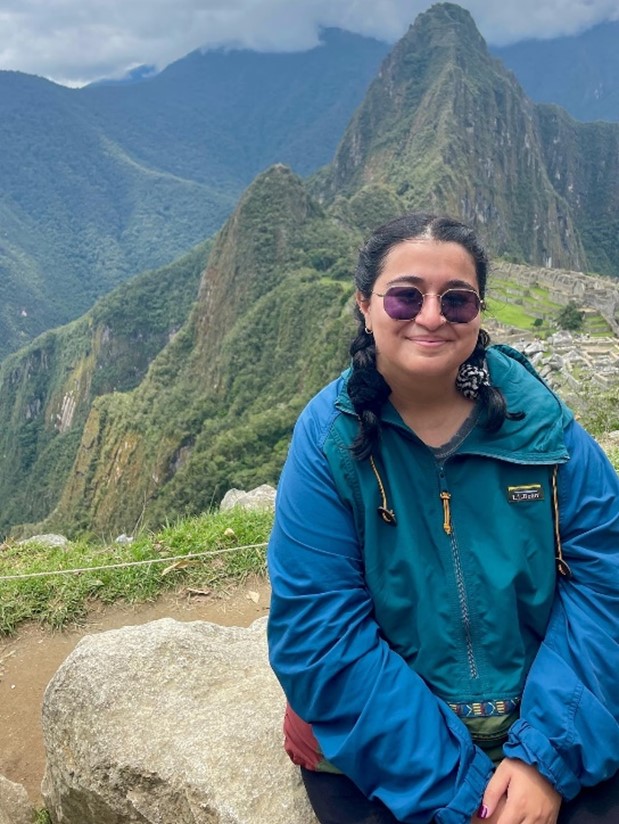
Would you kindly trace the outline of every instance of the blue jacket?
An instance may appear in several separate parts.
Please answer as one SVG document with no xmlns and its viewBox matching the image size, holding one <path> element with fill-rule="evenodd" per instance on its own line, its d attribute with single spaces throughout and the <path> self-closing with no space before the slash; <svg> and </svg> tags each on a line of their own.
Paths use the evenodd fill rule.
<svg viewBox="0 0 619 824">
<path fill-rule="evenodd" d="M 389 404 L 385 408 L 377 478 L 368 462 L 352 461 L 348 448 L 357 426 L 345 389 L 345 375 L 324 389 L 308 406 L 298 421 L 278 493 L 276 519 L 268 553 L 273 593 L 269 629 L 270 660 L 294 711 L 311 726 L 325 757 L 346 774 L 370 797 L 381 799 L 400 821 L 415 823 L 469 824 L 494 767 L 477 746 L 453 706 L 513 698 L 521 702 L 519 719 L 512 724 L 504 753 L 535 765 L 567 799 L 582 787 L 610 777 L 619 766 L 619 482 L 607 459 L 546 386 L 509 352 L 492 349 L 487 353 L 493 382 L 504 391 L 509 408 L 528 412 L 523 422 L 507 421 L 497 435 L 488 435 L 480 422 L 442 468 Z M 549 467 L 557 464 L 561 543 L 573 578 L 554 583 Z M 398 521 L 396 528 L 376 516 L 383 492 Z M 513 490 L 533 490 L 533 503 L 514 499 Z M 443 490 L 451 495 L 449 512 L 438 494 Z"/>
</svg>

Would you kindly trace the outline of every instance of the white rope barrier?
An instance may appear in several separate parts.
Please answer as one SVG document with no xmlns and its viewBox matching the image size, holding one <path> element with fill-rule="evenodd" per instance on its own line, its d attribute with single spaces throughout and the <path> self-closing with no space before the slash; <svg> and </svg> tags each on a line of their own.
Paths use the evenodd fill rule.
<svg viewBox="0 0 619 824">
<path fill-rule="evenodd" d="M 209 556 L 209 557 L 244 550 L 267 547 L 266 542 L 197 553 L 188 553 L 183 555 L 149 559 L 138 561 L 126 562 L 101 566 L 77 568 L 73 569 L 48 571 L 33 573 L 26 573 L 15 575 L 0 575 L 0 581 L 7 581 L 75 574 L 87 572 L 93 572 L 154 564 L 159 563 L 166 563 Z"/>
</svg>

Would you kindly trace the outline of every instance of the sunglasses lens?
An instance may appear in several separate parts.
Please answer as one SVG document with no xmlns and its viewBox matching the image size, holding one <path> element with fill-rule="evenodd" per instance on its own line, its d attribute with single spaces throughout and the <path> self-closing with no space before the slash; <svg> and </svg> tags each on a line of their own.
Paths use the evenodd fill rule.
<svg viewBox="0 0 619 824">
<path fill-rule="evenodd" d="M 479 314 L 480 308 L 480 299 L 476 292 L 462 289 L 452 289 L 446 291 L 441 297 L 441 312 L 447 321 L 453 323 L 469 323 Z"/>
<path fill-rule="evenodd" d="M 424 299 L 422 293 L 416 287 L 392 287 L 384 294 L 384 307 L 385 311 L 392 319 L 399 320 L 412 320 L 421 310 Z"/>
<path fill-rule="evenodd" d="M 478 316 L 481 306 L 481 300 L 476 292 L 468 289 L 449 289 L 440 296 L 440 312 L 449 323 L 469 323 Z M 425 298 L 423 293 L 414 286 L 390 287 L 383 296 L 385 312 L 393 319 L 402 321 L 413 319 L 421 312 Z"/>
</svg>

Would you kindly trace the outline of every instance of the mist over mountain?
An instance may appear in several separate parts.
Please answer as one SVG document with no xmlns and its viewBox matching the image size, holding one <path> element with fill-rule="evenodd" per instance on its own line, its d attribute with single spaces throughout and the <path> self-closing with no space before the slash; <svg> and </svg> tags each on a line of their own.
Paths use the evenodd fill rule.
<svg viewBox="0 0 619 824">
<path fill-rule="evenodd" d="M 229 488 L 277 482 L 294 420 L 309 397 L 345 365 L 353 327 L 351 275 L 359 243 L 370 228 L 406 209 L 421 207 L 454 212 L 475 223 L 496 256 L 536 264 L 530 284 L 542 300 L 537 274 L 548 265 L 616 274 L 619 269 L 619 123 L 579 124 L 558 107 L 532 104 L 509 71 L 491 56 L 469 13 L 447 2 L 424 12 L 386 57 L 344 132 L 332 163 L 305 180 L 280 163 L 255 177 L 209 249 L 197 247 L 187 258 L 122 285 L 77 322 L 47 333 L 0 365 L 1 532 L 22 524 L 21 532 L 40 530 L 119 532 L 208 508 Z M 128 140 L 142 128 L 127 101 Z M 178 177 L 182 160 L 167 158 L 167 174 Z M 98 117 L 107 123 L 104 96 L 99 99 Z M 156 83 L 156 77 L 127 90 Z"/>
<path fill-rule="evenodd" d="M 345 128 L 390 48 L 383 42 L 328 28 L 321 46 L 303 53 L 277 54 L 219 50 L 193 53 L 151 77 L 148 67 L 139 67 L 125 82 L 93 84 L 80 90 L 63 88 L 40 78 L 13 72 L 0 73 L 0 359 L 43 332 L 83 314 L 97 298 L 140 271 L 168 263 L 218 229 L 253 176 L 273 163 L 283 162 L 303 176 L 330 162 Z M 576 37 L 520 44 L 495 51 L 511 66 L 533 98 L 562 104 L 576 117 L 619 120 L 617 25 L 608 22 Z M 591 263 L 602 271 L 610 270 L 605 251 Z M 519 240 L 513 253 L 526 259 L 527 251 Z M 472 54 L 476 54 L 479 35 L 474 36 Z M 447 84 L 440 93 L 453 94 Z"/>
<path fill-rule="evenodd" d="M 534 101 L 558 104 L 578 120 L 585 121 L 604 120 L 614 122 L 619 121 L 619 21 L 600 24 L 576 36 L 569 36 L 545 40 L 527 40 L 505 47 L 492 47 L 492 52 L 509 68 L 514 72 L 527 95 Z"/>
</svg>

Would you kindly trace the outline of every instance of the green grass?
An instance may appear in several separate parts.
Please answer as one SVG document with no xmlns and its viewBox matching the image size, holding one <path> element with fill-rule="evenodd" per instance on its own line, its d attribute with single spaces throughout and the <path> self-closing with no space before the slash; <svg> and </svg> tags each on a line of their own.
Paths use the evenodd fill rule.
<svg viewBox="0 0 619 824">
<path fill-rule="evenodd" d="M 533 329 L 536 316 L 530 314 L 520 305 L 504 303 L 501 299 L 491 298 L 487 301 L 488 308 L 487 312 L 489 317 L 493 318 L 502 324 L 528 330 Z"/>
<path fill-rule="evenodd" d="M 532 284 L 524 289 L 521 283 L 503 278 L 493 277 L 490 286 L 490 294 L 488 298 L 488 315 L 502 324 L 525 330 L 548 331 L 552 324 L 552 319 L 562 307 L 550 299 L 548 289 Z M 542 318 L 544 322 L 542 327 L 534 327 L 537 318 Z"/>
<path fill-rule="evenodd" d="M 532 332 L 541 337 L 558 330 L 557 319 L 563 305 L 550 299 L 549 290 L 536 284 L 523 288 L 522 283 L 494 276 L 490 284 L 490 293 L 487 300 L 488 316 L 504 325 Z M 600 337 L 613 336 L 613 332 L 599 313 L 591 309 L 586 309 L 582 328 L 577 333 Z M 542 320 L 541 325 L 535 326 L 536 319 Z"/>
<path fill-rule="evenodd" d="M 602 444 L 609 459 L 616 470 L 619 471 L 619 446 L 613 445 L 614 446 L 609 446 L 605 444 Z"/>
<path fill-rule="evenodd" d="M 11 634 L 23 621 L 34 620 L 54 629 L 83 620 L 92 602 L 112 603 L 118 601 L 134 603 L 152 600 L 165 591 L 183 586 L 204 589 L 219 589 L 232 580 L 240 582 L 251 574 L 266 575 L 265 546 L 239 550 L 235 548 L 266 543 L 272 524 L 272 512 L 247 511 L 236 508 L 223 512 L 215 512 L 181 520 L 156 532 L 139 535 L 130 545 L 82 540 L 71 543 L 67 549 L 46 547 L 30 542 L 26 544 L 6 543 L 0 546 L 0 577 L 79 569 L 93 570 L 50 576 L 0 580 L 0 634 Z M 96 568 L 138 561 L 153 561 L 147 564 L 111 569 Z M 198 558 L 185 557 L 197 553 L 208 553 Z"/>
</svg>

